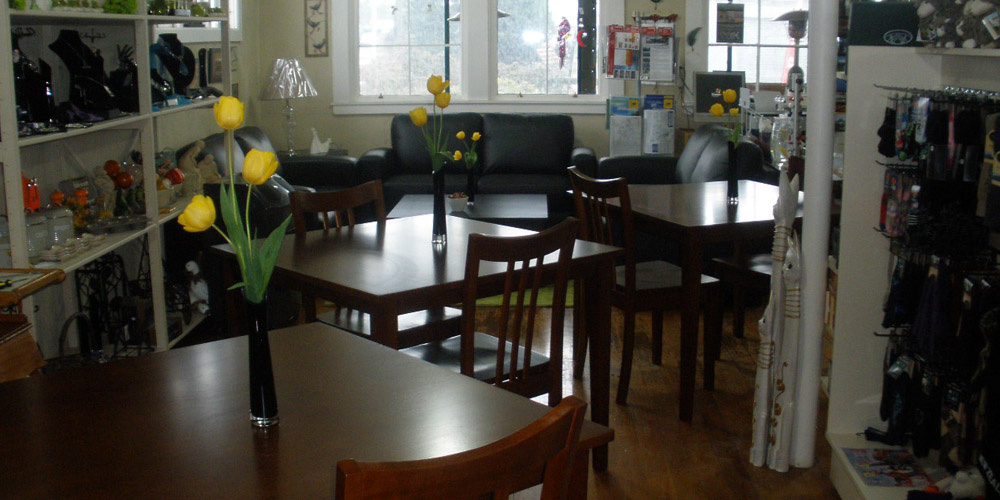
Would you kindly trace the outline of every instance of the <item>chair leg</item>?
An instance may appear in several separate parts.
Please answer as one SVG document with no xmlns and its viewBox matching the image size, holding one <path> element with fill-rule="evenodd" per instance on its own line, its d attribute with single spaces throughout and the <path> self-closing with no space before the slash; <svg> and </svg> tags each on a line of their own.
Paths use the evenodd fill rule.
<svg viewBox="0 0 1000 500">
<path fill-rule="evenodd" d="M 664 315 L 662 310 L 652 310 L 651 337 L 651 362 L 655 365 L 662 365 L 663 322 Z"/>
<path fill-rule="evenodd" d="M 745 291 L 743 287 L 734 283 L 732 286 L 733 294 L 732 298 L 733 308 L 733 336 L 736 338 L 744 338 L 745 307 Z"/>
<path fill-rule="evenodd" d="M 708 390 L 714 389 L 715 363 L 721 356 L 721 344 L 723 306 L 719 294 L 710 292 L 705 296 L 703 328 L 703 342 L 705 346 L 703 355 L 704 371 L 704 387 Z"/>
<path fill-rule="evenodd" d="M 580 279 L 574 282 L 574 289 L 573 296 L 574 300 L 573 315 L 573 375 L 574 379 L 581 380 L 583 375 L 587 348 L 587 341 L 586 328 L 583 311 L 583 287 Z"/>
<path fill-rule="evenodd" d="M 310 323 L 315 322 L 317 319 L 316 297 L 311 294 L 306 293 L 302 293 L 302 301 L 304 312 L 305 322 Z"/>
<path fill-rule="evenodd" d="M 627 404 L 627 397 L 629 388 L 634 350 L 635 336 L 635 311 L 634 306 L 628 305 L 623 309 L 623 333 L 622 356 L 620 377 L 616 402 L 622 405 Z"/>
</svg>

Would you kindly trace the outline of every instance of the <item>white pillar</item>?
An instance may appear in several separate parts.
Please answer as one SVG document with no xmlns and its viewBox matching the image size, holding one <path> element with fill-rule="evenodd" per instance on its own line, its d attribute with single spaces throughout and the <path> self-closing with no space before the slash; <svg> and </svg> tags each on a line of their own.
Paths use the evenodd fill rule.
<svg viewBox="0 0 1000 500">
<path fill-rule="evenodd" d="M 808 139 L 805 170 L 805 193 L 803 231 L 803 308 L 798 369 L 798 391 L 793 438 L 792 465 L 796 467 L 811 467 L 814 463 L 820 371 L 824 317 L 832 178 L 832 163 L 835 119 L 834 112 L 838 14 L 837 2 L 826 0 L 809 0 L 809 42 L 807 75 L 808 97 L 807 135 Z"/>
</svg>

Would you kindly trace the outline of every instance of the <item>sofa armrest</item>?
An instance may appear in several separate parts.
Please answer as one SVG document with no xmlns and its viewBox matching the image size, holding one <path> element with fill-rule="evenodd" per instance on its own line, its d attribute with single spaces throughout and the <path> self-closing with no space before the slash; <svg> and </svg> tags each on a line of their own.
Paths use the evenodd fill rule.
<svg viewBox="0 0 1000 500">
<path fill-rule="evenodd" d="M 360 173 L 362 183 L 377 179 L 383 179 L 399 170 L 399 161 L 398 156 L 393 148 L 377 148 L 368 151 L 361 157 L 357 161 L 357 167 Z"/>
<path fill-rule="evenodd" d="M 575 147 L 572 152 L 571 157 L 571 166 L 575 166 L 583 173 L 591 177 L 597 177 L 598 165 L 596 156 L 592 148 L 586 147 Z"/>
<path fill-rule="evenodd" d="M 318 156 L 305 155 L 282 159 L 279 174 L 293 186 L 305 186 L 313 188 L 344 187 L 352 187 L 363 183 L 360 172 L 357 166 L 357 159 L 349 156 Z"/>
<path fill-rule="evenodd" d="M 677 169 L 678 157 L 655 155 L 627 155 L 601 158 L 598 167 L 598 178 L 612 178 L 625 177 L 632 184 L 674 184 L 679 183 Z"/>
</svg>

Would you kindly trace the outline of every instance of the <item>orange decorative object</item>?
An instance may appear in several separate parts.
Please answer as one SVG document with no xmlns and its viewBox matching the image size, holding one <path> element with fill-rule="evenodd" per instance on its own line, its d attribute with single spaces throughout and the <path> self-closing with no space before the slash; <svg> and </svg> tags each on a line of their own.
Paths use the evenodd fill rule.
<svg viewBox="0 0 1000 500">
<path fill-rule="evenodd" d="M 168 180 L 169 179 L 172 185 L 177 185 L 182 183 L 184 179 L 184 174 L 179 168 L 173 168 L 167 172 L 165 176 Z"/>
<path fill-rule="evenodd" d="M 57 206 L 61 206 L 65 200 L 65 194 L 58 190 L 55 190 L 50 196 L 50 200 L 53 205 Z"/>
<path fill-rule="evenodd" d="M 127 172 L 119 172 L 114 178 L 115 184 L 117 188 L 123 189 L 127 189 L 132 186 L 134 180 L 132 175 Z"/>
<path fill-rule="evenodd" d="M 84 207 L 87 203 L 87 198 L 89 194 L 89 190 L 81 188 L 74 191 L 74 196 L 79 206 Z"/>
<path fill-rule="evenodd" d="M 38 190 L 36 179 L 29 179 L 22 175 L 23 200 L 25 209 L 35 211 L 40 209 L 40 196 Z"/>
</svg>

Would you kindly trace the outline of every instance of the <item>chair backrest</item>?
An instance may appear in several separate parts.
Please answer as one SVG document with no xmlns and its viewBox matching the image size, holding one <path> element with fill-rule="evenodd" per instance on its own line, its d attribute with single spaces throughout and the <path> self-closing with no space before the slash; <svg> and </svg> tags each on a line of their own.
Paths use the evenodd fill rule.
<svg viewBox="0 0 1000 500">
<path fill-rule="evenodd" d="M 575 167 L 570 167 L 568 171 L 573 191 L 575 214 L 579 222 L 579 235 L 580 239 L 608 245 L 622 246 L 625 250 L 625 286 L 627 294 L 635 291 L 635 269 L 636 261 L 633 220 L 627 179 L 623 177 L 612 179 L 594 179 L 582 173 Z M 617 218 L 613 215 L 609 201 L 618 200 Z"/>
<path fill-rule="evenodd" d="M 324 229 L 330 229 L 329 213 L 334 212 L 334 227 L 339 228 L 344 225 L 353 226 L 355 222 L 354 209 L 367 204 L 373 204 L 377 222 L 386 222 L 386 214 L 382 184 L 380 180 L 373 180 L 355 187 L 334 192 L 318 192 L 314 193 L 297 191 L 290 194 L 290 203 L 295 226 L 295 231 L 298 236 L 308 231 L 306 213 L 320 214 Z"/>
<path fill-rule="evenodd" d="M 548 392 L 550 405 L 555 405 L 561 398 L 562 342 L 568 270 L 577 232 L 577 220 L 569 218 L 547 230 L 526 236 L 504 237 L 473 234 L 469 236 L 465 273 L 461 341 L 461 373 L 473 377 L 476 300 L 482 295 L 478 292 L 480 268 L 500 264 L 504 269 L 504 282 L 498 324 L 498 344 L 494 384 L 518 394 L 532 396 Z M 539 290 L 551 282 L 553 286 L 551 313 L 551 331 L 548 370 L 542 374 L 531 373 L 529 369 L 535 330 L 535 323 Z M 544 257 L 558 251 L 556 267 L 543 266 Z M 505 342 L 511 342 L 511 352 L 508 360 L 505 348 Z"/>
<path fill-rule="evenodd" d="M 394 499 L 421 500 L 477 500 L 482 498 L 505 499 L 512 493 L 542 483 L 542 500 L 559 500 L 566 498 L 570 485 L 570 474 L 587 404 L 570 395 L 540 419 L 512 435 L 482 447 L 453 455 L 423 460 L 401 462 L 361 463 L 349 459 L 337 463 L 335 499 L 340 500 L 371 500 Z"/>
</svg>

